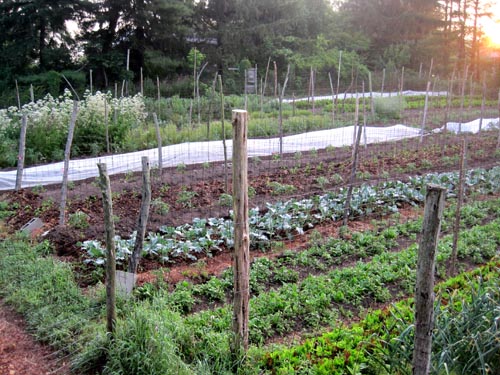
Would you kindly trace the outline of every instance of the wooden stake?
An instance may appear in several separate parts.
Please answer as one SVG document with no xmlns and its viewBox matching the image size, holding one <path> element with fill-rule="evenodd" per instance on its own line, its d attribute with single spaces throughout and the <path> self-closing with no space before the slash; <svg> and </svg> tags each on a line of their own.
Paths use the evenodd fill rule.
<svg viewBox="0 0 500 375">
<path fill-rule="evenodd" d="M 144 96 L 144 84 L 143 73 L 143 69 L 141 66 L 140 71 L 140 90 L 141 96 Z"/>
<path fill-rule="evenodd" d="M 61 191 L 61 199 L 60 208 L 59 225 L 65 225 L 65 213 L 66 209 L 67 189 L 69 169 L 69 165 L 71 153 L 71 149 L 74 131 L 75 126 L 77 117 L 78 109 L 78 101 L 74 100 L 73 103 L 73 108 L 72 115 L 70 121 L 67 140 L 66 144 L 65 153 L 63 172 L 63 177 Z"/>
<path fill-rule="evenodd" d="M 433 291 L 434 285 L 435 254 L 436 252 L 446 194 L 446 188 L 434 185 L 428 185 L 425 206 L 422 236 L 419 246 L 418 252 L 416 285 L 415 296 L 415 342 L 413 356 L 413 375 L 429 375 L 432 340 L 434 301 L 434 295 Z"/>
<path fill-rule="evenodd" d="M 328 72 L 330 87 L 332 95 L 332 127 L 336 126 L 335 125 L 335 94 L 332 79 L 330 72 Z"/>
<path fill-rule="evenodd" d="M 369 84 L 370 99 L 371 113 L 371 121 L 374 122 L 375 122 L 375 107 L 372 87 L 372 76 L 370 71 L 368 72 Z M 364 89 L 363 90 L 364 92 Z"/>
<path fill-rule="evenodd" d="M 487 91 L 486 82 L 486 72 L 483 73 L 482 82 L 482 96 L 481 109 L 480 116 L 478 133 L 481 133 L 485 109 L 486 95 L 486 89 Z"/>
<path fill-rule="evenodd" d="M 18 107 L 19 112 L 21 109 L 21 104 L 19 88 L 17 79 L 15 81 L 16 91 L 16 95 Z"/>
<path fill-rule="evenodd" d="M 115 329 L 116 315 L 116 265 L 115 242 L 114 243 L 115 232 L 113 219 L 112 198 L 110 182 L 107 171 L 107 167 L 105 163 L 97 164 L 99 171 L 99 184 L 102 194 L 105 227 L 106 249 L 106 308 L 107 312 L 106 316 L 107 326 L 107 331 L 112 337 Z"/>
<path fill-rule="evenodd" d="M 27 115 L 23 114 L 21 122 L 21 128 L 19 142 L 18 158 L 17 167 L 17 173 L 16 178 L 15 191 L 19 191 L 22 186 L 22 179 L 24 167 L 25 155 L 26 131 L 27 133 Z"/>
<path fill-rule="evenodd" d="M 285 79 L 284 84 L 282 90 L 279 88 L 279 127 L 280 149 L 280 160 L 282 160 L 283 156 L 283 122 L 282 107 L 282 103 L 286 88 L 289 76 L 290 70 L 290 65 L 288 65 L 287 73 Z"/>
<path fill-rule="evenodd" d="M 429 93 L 431 83 L 429 80 L 427 83 L 425 99 L 424 106 L 424 110 L 422 120 L 420 135 L 420 143 L 422 143 L 424 134 L 427 116 L 428 107 L 428 103 Z"/>
<path fill-rule="evenodd" d="M 156 113 L 153 113 L 153 118 L 155 126 L 157 142 L 158 146 L 158 164 L 159 178 L 161 182 L 162 180 L 162 171 L 163 167 L 162 160 L 163 159 L 162 154 L 162 139 L 160 130 L 159 123 Z"/>
<path fill-rule="evenodd" d="M 220 99 L 221 107 L 221 117 L 222 137 L 224 157 L 224 178 L 225 192 L 228 193 L 228 164 L 227 147 L 226 142 L 225 119 L 225 109 L 223 89 L 222 78 L 219 74 Z"/>
<path fill-rule="evenodd" d="M 249 323 L 249 270 L 250 266 L 249 251 L 250 240 L 249 233 L 248 210 L 248 168 L 247 145 L 247 137 L 248 115 L 246 111 L 238 110 L 233 110 L 233 199 L 234 221 L 234 246 L 233 263 L 234 285 L 233 329 L 234 335 L 231 345 L 231 349 L 234 361 L 236 367 L 248 349 Z"/>
<path fill-rule="evenodd" d="M 352 195 L 353 186 L 356 178 L 356 173 L 358 161 L 359 150 L 359 146 L 361 138 L 361 134 L 362 130 L 361 127 L 358 127 L 358 131 L 354 145 L 352 161 L 351 171 L 346 199 L 344 207 L 344 211 L 343 226 L 347 226 L 349 218 L 350 212 L 350 203 Z M 356 107 L 359 108 L 359 101 L 356 97 Z M 355 128 L 357 124 L 357 118 L 355 121 Z M 359 113 L 359 109 L 357 112 Z"/>
<path fill-rule="evenodd" d="M 459 176 L 459 181 L 457 197 L 457 204 L 456 208 L 453 234 L 452 251 L 450 261 L 450 265 L 449 276 L 455 276 L 456 270 L 456 265 L 458 250 L 458 239 L 460 228 L 461 213 L 461 209 L 464 197 L 464 190 L 465 170 L 466 158 L 467 142 L 465 136 L 462 140 L 462 150 L 460 163 Z"/>
<path fill-rule="evenodd" d="M 143 181 L 141 206 L 137 224 L 137 232 L 133 251 L 130 257 L 128 267 L 128 272 L 136 274 L 137 270 L 139 264 L 144 242 L 150 207 L 151 199 L 151 190 L 150 167 L 148 156 L 144 156 L 141 158 L 142 164 L 142 177 Z"/>
<path fill-rule="evenodd" d="M 466 86 L 468 74 L 468 70 L 469 66 L 467 64 L 465 67 L 464 76 L 462 82 L 461 94 L 460 109 L 459 129 L 458 132 L 460 135 L 461 131 L 464 113 L 464 109 L 465 93 Z"/>
<path fill-rule="evenodd" d="M 109 128 L 108 117 L 109 117 L 107 101 L 107 99 L 105 96 L 104 101 L 104 123 L 105 127 L 106 147 L 106 151 L 109 155 L 110 151 L 110 147 Z"/>
<path fill-rule="evenodd" d="M 93 72 L 91 68 L 89 72 L 90 88 L 90 93 L 92 96 L 93 92 Z"/>
</svg>

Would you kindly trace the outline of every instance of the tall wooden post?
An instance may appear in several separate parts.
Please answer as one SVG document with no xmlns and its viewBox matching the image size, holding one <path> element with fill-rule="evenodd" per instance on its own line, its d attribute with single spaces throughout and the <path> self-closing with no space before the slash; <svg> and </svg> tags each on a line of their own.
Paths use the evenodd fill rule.
<svg viewBox="0 0 500 375">
<path fill-rule="evenodd" d="M 249 254 L 249 247 L 250 241 L 249 237 L 248 204 L 248 171 L 247 148 L 247 129 L 248 115 L 246 111 L 240 110 L 233 110 L 233 190 L 234 230 L 234 251 L 233 258 L 234 292 L 233 328 L 234 334 L 231 349 L 234 361 L 236 367 L 248 348 L 249 326 L 249 269 L 250 265 Z"/>
<path fill-rule="evenodd" d="M 141 160 L 142 162 L 142 174 L 143 178 L 142 197 L 141 206 L 137 224 L 137 232 L 133 251 L 130 258 L 128 266 L 128 272 L 136 274 L 143 248 L 144 238 L 145 236 L 151 200 L 151 190 L 150 167 L 148 156 L 143 156 Z"/>
<path fill-rule="evenodd" d="M 116 289 L 115 285 L 116 271 L 115 241 L 114 243 L 115 232 L 113 218 L 112 199 L 110 181 L 107 172 L 107 167 L 105 163 L 97 164 L 99 171 L 99 184 L 102 194 L 105 230 L 106 248 L 107 253 L 106 262 L 106 298 L 107 320 L 107 329 L 108 333 L 113 334 L 116 320 Z"/>
<path fill-rule="evenodd" d="M 21 129 L 19 141 L 18 159 L 17 164 L 17 170 L 15 190 L 16 191 L 20 190 L 22 186 L 22 178 L 24 166 L 25 156 L 25 147 L 27 127 L 27 117 L 25 113 L 22 117 L 21 125 Z"/>
<path fill-rule="evenodd" d="M 65 151 L 64 167 L 63 172 L 63 177 L 61 191 L 60 215 L 59 220 L 59 225 L 65 225 L 66 198 L 67 200 L 67 189 L 69 169 L 69 165 L 73 135 L 77 117 L 78 109 L 78 102 L 74 99 L 73 106 L 73 110 L 72 115 L 70 121 L 68 134 Z"/>
<path fill-rule="evenodd" d="M 434 185 L 428 185 L 425 204 L 422 237 L 419 244 L 417 266 L 417 274 L 415 296 L 415 342 L 413 356 L 413 375 L 429 375 L 432 340 L 434 301 L 433 287 L 434 289 L 434 278 L 435 256 L 440 229 L 446 194 L 446 188 Z"/>
</svg>

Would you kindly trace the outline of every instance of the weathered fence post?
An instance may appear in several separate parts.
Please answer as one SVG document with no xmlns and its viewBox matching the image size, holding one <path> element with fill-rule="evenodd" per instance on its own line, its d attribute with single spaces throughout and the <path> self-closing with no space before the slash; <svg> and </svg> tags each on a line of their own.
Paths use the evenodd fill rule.
<svg viewBox="0 0 500 375">
<path fill-rule="evenodd" d="M 78 111 L 78 101 L 74 100 L 73 103 L 73 110 L 69 126 L 68 134 L 65 151 L 65 155 L 63 171 L 63 177 L 61 191 L 60 215 L 59 218 L 59 225 L 65 225 L 65 215 L 66 207 L 67 191 L 69 168 L 69 164 L 71 153 L 71 148 L 73 137 Z"/>
<path fill-rule="evenodd" d="M 116 290 L 115 286 L 116 270 L 115 245 L 114 239 L 115 233 L 113 218 L 113 216 L 111 189 L 109 177 L 107 171 L 107 167 L 105 163 L 97 164 L 99 171 L 99 184 L 102 194 L 104 217 L 105 230 L 106 248 L 106 289 L 107 329 L 108 333 L 113 334 L 115 326 L 116 316 Z"/>
<path fill-rule="evenodd" d="M 17 164 L 17 170 L 15 190 L 16 191 L 20 190 L 22 186 L 22 178 L 24 166 L 25 156 L 25 147 L 27 127 L 27 116 L 23 113 L 21 124 L 21 129 L 19 141 L 18 159 Z"/>
<path fill-rule="evenodd" d="M 428 375 L 430 366 L 432 338 L 434 302 L 434 296 L 433 292 L 434 284 L 434 274 L 435 256 L 446 195 L 446 188 L 435 185 L 428 185 L 425 204 L 422 237 L 419 244 L 417 266 L 417 273 L 415 295 L 415 342 L 413 356 L 413 375 Z"/>
<path fill-rule="evenodd" d="M 136 274 L 143 248 L 144 240 L 149 214 L 151 199 L 151 189 L 150 168 L 148 156 L 142 156 L 142 172 L 143 182 L 141 206 L 137 226 L 137 232 L 133 251 L 130 258 L 128 266 L 128 272 Z"/>
<path fill-rule="evenodd" d="M 231 349 L 234 359 L 235 367 L 242 358 L 248 348 L 249 326 L 249 269 L 250 265 L 249 254 L 249 246 L 250 242 L 249 233 L 248 208 L 248 171 L 247 148 L 247 129 L 248 115 L 246 111 L 240 110 L 233 110 L 233 199 L 234 221 L 234 243 L 233 266 L 234 281 L 233 340 L 231 344 Z"/>
</svg>

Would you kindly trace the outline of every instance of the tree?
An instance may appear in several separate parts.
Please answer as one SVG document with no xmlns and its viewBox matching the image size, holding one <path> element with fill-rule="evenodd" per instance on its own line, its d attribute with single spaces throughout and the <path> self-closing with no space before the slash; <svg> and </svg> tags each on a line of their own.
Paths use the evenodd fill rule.
<svg viewBox="0 0 500 375">
<path fill-rule="evenodd" d="M 45 0 L 5 0 L 0 3 L 0 27 L 2 31 L 0 35 L 0 68 L 4 73 L 17 74 L 25 73 L 27 69 L 33 67 L 35 71 L 43 72 L 52 69 L 60 69 L 62 65 L 67 64 L 71 61 L 70 51 L 74 41 L 68 33 L 66 25 L 66 21 L 79 19 L 90 6 L 88 0 L 61 0 L 57 1 Z"/>
<path fill-rule="evenodd" d="M 146 68 L 146 74 L 154 74 L 160 72 L 164 74 L 175 72 L 181 63 L 167 64 L 160 68 L 162 59 L 169 61 L 184 58 L 188 50 L 186 38 L 191 29 L 194 2 L 181 0 L 133 0 L 125 2 L 121 0 L 101 0 L 96 6 L 96 10 L 85 24 L 86 32 L 84 36 L 86 53 L 91 67 L 97 72 L 97 80 L 100 85 L 108 86 L 110 81 L 125 79 L 125 56 L 130 49 L 130 68 L 132 72 L 137 72 L 142 68 Z"/>
</svg>

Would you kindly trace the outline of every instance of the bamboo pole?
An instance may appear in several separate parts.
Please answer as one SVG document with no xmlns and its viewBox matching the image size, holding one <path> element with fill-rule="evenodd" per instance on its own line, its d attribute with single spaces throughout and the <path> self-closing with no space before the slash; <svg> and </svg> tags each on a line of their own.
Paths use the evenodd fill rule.
<svg viewBox="0 0 500 375">
<path fill-rule="evenodd" d="M 280 160 L 282 160 L 283 156 L 283 122 L 282 107 L 282 103 L 286 88 L 288 81 L 290 70 L 290 65 L 288 65 L 287 72 L 283 86 L 282 90 L 279 90 L 279 134 L 280 142 L 279 140 L 280 148 Z"/>
<path fill-rule="evenodd" d="M 233 199 L 234 221 L 234 252 L 233 261 L 234 295 L 233 322 L 233 340 L 231 344 L 231 349 L 236 369 L 248 348 L 249 324 L 249 273 L 250 263 L 249 248 L 250 242 L 248 212 L 248 168 L 247 145 L 247 137 L 248 115 L 246 111 L 238 110 L 233 110 Z"/>
<path fill-rule="evenodd" d="M 21 122 L 21 128 L 19 142 L 18 158 L 17 165 L 17 173 L 16 178 L 15 191 L 19 191 L 22 186 L 22 179 L 24 167 L 25 155 L 26 134 L 27 130 L 27 115 L 23 114 Z"/>
<path fill-rule="evenodd" d="M 106 313 L 107 331 L 112 337 L 115 329 L 116 315 L 116 265 L 115 242 L 114 243 L 115 232 L 113 219 L 112 198 L 110 182 L 107 171 L 107 167 L 105 163 L 97 164 L 99 171 L 99 184 L 102 195 L 105 228 L 106 250 Z"/>
<path fill-rule="evenodd" d="M 429 375 L 432 342 L 432 338 L 434 302 L 434 292 L 433 294 L 434 281 L 435 257 L 440 229 L 446 194 L 446 188 L 434 185 L 428 185 L 425 206 L 422 236 L 419 246 L 418 252 L 416 285 L 415 296 L 415 342 L 413 354 L 413 375 Z"/>
<path fill-rule="evenodd" d="M 75 126 L 77 117 L 78 109 L 78 101 L 74 100 L 73 103 L 73 109 L 70 121 L 67 140 L 66 144 L 65 153 L 63 172 L 63 177 L 61 191 L 61 199 L 60 208 L 59 225 L 65 225 L 65 214 L 66 208 L 67 190 L 69 169 L 69 165 L 71 153 L 71 149 L 74 131 Z"/>
<path fill-rule="evenodd" d="M 128 272 L 136 274 L 143 248 L 151 201 L 151 189 L 150 166 L 148 156 L 144 156 L 141 158 L 142 166 L 142 177 L 143 181 L 141 206 L 137 223 L 136 236 L 133 250 L 128 263 Z"/>
</svg>

